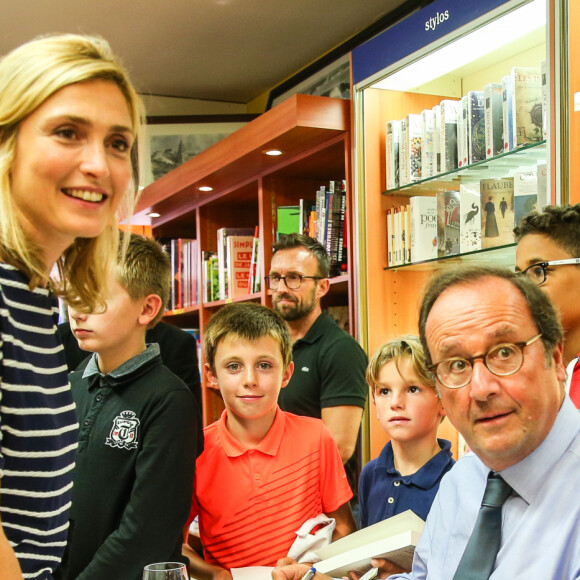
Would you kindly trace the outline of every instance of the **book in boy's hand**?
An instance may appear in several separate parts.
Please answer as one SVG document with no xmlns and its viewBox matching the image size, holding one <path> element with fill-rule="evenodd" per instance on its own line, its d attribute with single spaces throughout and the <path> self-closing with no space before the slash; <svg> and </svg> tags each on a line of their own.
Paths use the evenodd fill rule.
<svg viewBox="0 0 580 580">
<path fill-rule="evenodd" d="M 322 559 L 315 564 L 316 570 L 335 577 L 347 576 L 349 571 L 354 571 L 361 575 L 371 569 L 371 558 L 381 558 L 390 561 L 407 570 L 411 570 L 414 551 L 424 527 L 424 521 L 411 510 L 403 512 L 340 539 L 320 549 L 315 553 Z"/>
</svg>

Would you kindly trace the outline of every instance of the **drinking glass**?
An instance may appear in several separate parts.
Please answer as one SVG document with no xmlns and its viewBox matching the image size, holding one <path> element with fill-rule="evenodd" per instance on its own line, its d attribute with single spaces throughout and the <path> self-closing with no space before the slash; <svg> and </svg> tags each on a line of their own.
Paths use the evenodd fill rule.
<svg viewBox="0 0 580 580">
<path fill-rule="evenodd" d="M 155 563 L 145 566 L 143 574 L 143 580 L 189 580 L 187 569 L 185 564 L 178 562 L 162 562 L 160 563 Z"/>
</svg>

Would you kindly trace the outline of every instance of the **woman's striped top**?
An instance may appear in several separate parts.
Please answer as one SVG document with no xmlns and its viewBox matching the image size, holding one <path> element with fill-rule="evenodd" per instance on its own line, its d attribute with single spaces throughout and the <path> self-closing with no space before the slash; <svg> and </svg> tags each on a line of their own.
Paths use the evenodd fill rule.
<svg viewBox="0 0 580 580">
<path fill-rule="evenodd" d="M 65 549 L 78 427 L 63 350 L 56 332 L 57 302 L 47 289 L 38 288 L 30 291 L 26 277 L 13 267 L 0 263 L 0 515 L 4 532 L 15 551 L 25 578 L 50 579 Z"/>
</svg>

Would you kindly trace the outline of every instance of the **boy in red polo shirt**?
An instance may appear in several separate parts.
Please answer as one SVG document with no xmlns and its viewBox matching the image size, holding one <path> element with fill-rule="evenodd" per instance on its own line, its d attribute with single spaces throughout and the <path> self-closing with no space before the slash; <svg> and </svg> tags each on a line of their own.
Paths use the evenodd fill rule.
<svg viewBox="0 0 580 580">
<path fill-rule="evenodd" d="M 220 389 L 226 407 L 220 420 L 204 428 L 204 453 L 197 459 L 192 516 L 198 516 L 200 539 L 190 533 L 183 552 L 190 558 L 190 572 L 193 577 L 220 579 L 230 578 L 229 569 L 250 566 L 274 566 L 277 560 L 286 556 L 302 523 L 322 513 L 336 520 L 335 539 L 354 532 L 355 525 L 349 503 L 352 495 L 337 447 L 329 431 L 319 419 L 294 415 L 280 411 L 277 401 L 280 389 L 287 385 L 293 371 L 291 342 L 285 322 L 278 313 L 254 303 L 236 303 L 224 307 L 212 317 L 204 332 L 205 369 L 209 382 Z"/>
</svg>

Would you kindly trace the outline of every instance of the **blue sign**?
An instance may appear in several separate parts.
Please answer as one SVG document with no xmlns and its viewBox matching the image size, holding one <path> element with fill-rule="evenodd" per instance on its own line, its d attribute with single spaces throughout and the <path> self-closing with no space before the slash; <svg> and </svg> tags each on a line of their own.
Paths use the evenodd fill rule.
<svg viewBox="0 0 580 580">
<path fill-rule="evenodd" d="M 352 55 L 352 67 L 353 83 L 357 84 L 393 64 L 498 7 L 504 4 L 509 0 L 436 0 L 353 50 Z"/>
</svg>

